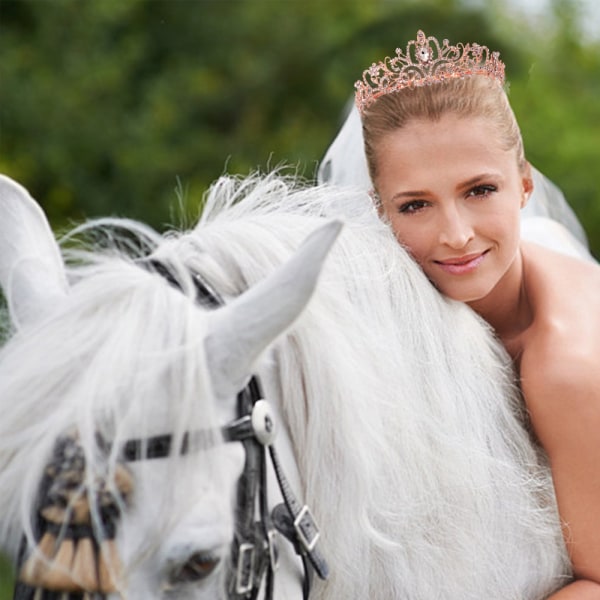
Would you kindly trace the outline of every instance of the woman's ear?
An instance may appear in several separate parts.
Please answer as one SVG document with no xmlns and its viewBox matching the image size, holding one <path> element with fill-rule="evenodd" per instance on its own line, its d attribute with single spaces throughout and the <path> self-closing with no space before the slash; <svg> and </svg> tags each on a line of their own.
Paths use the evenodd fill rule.
<svg viewBox="0 0 600 600">
<path fill-rule="evenodd" d="M 528 202 L 534 189 L 534 185 L 530 163 L 526 162 L 524 167 L 522 170 L 522 185 L 523 191 L 521 201 L 521 208 L 524 208 Z"/>
</svg>

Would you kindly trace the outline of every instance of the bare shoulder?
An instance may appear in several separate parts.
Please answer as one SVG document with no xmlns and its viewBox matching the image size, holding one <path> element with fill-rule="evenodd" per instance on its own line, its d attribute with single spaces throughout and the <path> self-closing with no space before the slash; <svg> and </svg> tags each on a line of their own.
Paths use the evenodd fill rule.
<svg viewBox="0 0 600 600">
<path fill-rule="evenodd" d="M 571 340 L 559 334 L 545 347 L 540 347 L 536 353 L 536 344 L 526 350 L 521 364 L 520 377 L 523 394 L 531 419 L 534 430 L 551 458 L 556 453 L 576 439 L 578 434 L 588 430 L 590 434 L 600 431 L 600 348 L 596 349 L 595 355 L 591 354 L 588 348 L 584 349 L 576 346 Z"/>
<path fill-rule="evenodd" d="M 562 255 L 554 251 L 531 244 L 525 244 L 523 248 L 525 288 L 532 307 L 534 318 L 532 326 L 531 343 L 536 345 L 538 353 L 550 344 L 551 355 L 558 351 L 564 357 L 572 353 L 600 351 L 600 264 Z"/>
<path fill-rule="evenodd" d="M 600 427 L 600 265 L 562 256 L 547 250 L 534 247 L 526 249 L 525 258 L 530 277 L 527 284 L 534 311 L 534 319 L 524 345 L 520 371 L 522 389 L 536 430 L 541 438 L 554 439 L 554 426 L 562 429 L 570 419 L 597 418 Z"/>
</svg>

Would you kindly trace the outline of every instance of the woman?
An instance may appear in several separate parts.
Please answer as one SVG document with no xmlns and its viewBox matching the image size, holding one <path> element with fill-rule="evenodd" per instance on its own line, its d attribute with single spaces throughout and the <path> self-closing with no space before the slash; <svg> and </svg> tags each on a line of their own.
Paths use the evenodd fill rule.
<svg viewBox="0 0 600 600">
<path fill-rule="evenodd" d="M 559 245 L 558 238 L 564 235 L 566 255 L 521 238 L 520 215 L 534 191 L 533 170 L 525 158 L 521 135 L 504 89 L 504 66 L 496 53 L 476 44 L 443 45 L 420 31 L 404 52 L 397 50 L 397 56 L 371 66 L 356 84 L 356 105 L 361 116 L 365 151 L 374 200 L 379 212 L 440 292 L 453 299 L 466 302 L 492 326 L 514 360 L 533 432 L 549 457 L 563 529 L 574 572 L 574 581 L 550 597 L 554 600 L 600 600 L 600 370 L 597 365 L 600 354 L 600 266 L 590 259 L 585 248 L 554 221 L 550 245 Z M 541 230 L 550 231 L 548 220 Z"/>
</svg>

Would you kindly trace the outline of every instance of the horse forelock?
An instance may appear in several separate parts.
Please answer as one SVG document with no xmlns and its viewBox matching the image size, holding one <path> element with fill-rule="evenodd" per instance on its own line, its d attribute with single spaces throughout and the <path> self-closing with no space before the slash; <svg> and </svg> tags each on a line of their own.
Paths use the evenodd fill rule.
<svg viewBox="0 0 600 600">
<path fill-rule="evenodd" d="M 174 448 L 187 430 L 204 430 L 208 435 L 197 443 L 211 445 L 219 436 L 220 423 L 212 398 L 209 375 L 206 371 L 203 340 L 206 333 L 206 314 L 196 306 L 191 284 L 187 295 L 169 285 L 166 280 L 113 251 L 110 256 L 87 254 L 86 263 L 73 266 L 68 273 L 73 284 L 64 302 L 54 308 L 43 321 L 21 329 L 3 348 L 0 363 L 0 389 L 4 402 L 10 402 L 10 410 L 4 410 L 0 425 L 0 512 L 2 524 L 1 539 L 10 541 L 10 549 L 15 552 L 20 530 L 32 535 L 31 520 L 43 472 L 51 456 L 57 437 L 75 431 L 86 457 L 87 483 L 91 486 L 96 476 L 114 475 L 122 444 L 129 439 L 144 439 L 152 435 L 173 434 Z M 193 452 L 182 462 L 174 451 L 169 474 L 184 486 L 189 477 L 178 477 L 178 470 L 191 468 L 190 461 L 202 460 L 203 452 Z M 97 435 L 112 446 L 109 455 L 99 452 Z M 154 542 L 158 544 L 161 532 L 157 531 Z M 161 493 L 170 488 L 166 483 Z"/>
</svg>

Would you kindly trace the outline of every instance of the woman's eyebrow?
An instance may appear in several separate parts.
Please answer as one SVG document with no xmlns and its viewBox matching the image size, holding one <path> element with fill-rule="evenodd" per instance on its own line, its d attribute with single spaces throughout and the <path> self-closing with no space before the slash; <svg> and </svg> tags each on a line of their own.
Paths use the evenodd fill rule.
<svg viewBox="0 0 600 600">
<path fill-rule="evenodd" d="M 393 195 L 391 199 L 393 201 L 399 199 L 411 198 L 415 198 L 427 196 L 428 193 L 425 191 L 401 191 Z"/>
<path fill-rule="evenodd" d="M 491 172 L 485 173 L 480 174 L 461 183 L 457 187 L 457 189 L 462 189 L 470 187 L 491 179 L 498 179 L 501 175 L 498 173 Z"/>
</svg>

